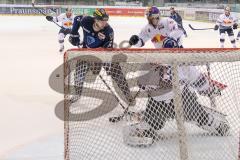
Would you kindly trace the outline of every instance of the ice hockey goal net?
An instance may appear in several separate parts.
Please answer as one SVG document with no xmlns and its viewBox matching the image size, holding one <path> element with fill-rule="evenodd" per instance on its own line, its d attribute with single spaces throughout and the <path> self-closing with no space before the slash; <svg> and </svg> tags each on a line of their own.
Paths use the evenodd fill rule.
<svg viewBox="0 0 240 160">
<path fill-rule="evenodd" d="M 64 56 L 64 81 L 65 103 L 64 109 L 65 121 L 65 160 L 161 160 L 239 160 L 240 107 L 240 49 L 116 49 L 108 50 L 100 49 L 96 50 L 74 49 L 66 52 Z M 153 141 L 144 141 L 146 137 Z M 149 137 L 146 133 L 152 133 Z"/>
</svg>

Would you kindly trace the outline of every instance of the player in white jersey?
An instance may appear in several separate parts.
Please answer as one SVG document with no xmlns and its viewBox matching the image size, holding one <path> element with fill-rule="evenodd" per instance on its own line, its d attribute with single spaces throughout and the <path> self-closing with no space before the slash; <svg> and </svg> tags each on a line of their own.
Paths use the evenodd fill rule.
<svg viewBox="0 0 240 160">
<path fill-rule="evenodd" d="M 233 29 L 237 29 L 238 25 L 238 20 L 235 16 L 230 13 L 230 7 L 226 7 L 224 11 L 225 11 L 225 13 L 220 15 L 216 22 L 216 24 L 214 28 L 214 30 L 218 30 L 219 28 L 220 36 L 220 43 L 221 43 L 220 47 L 223 48 L 224 48 L 225 36 L 226 31 L 228 35 L 233 47 L 236 48 L 236 44 L 234 36 Z"/>
<path fill-rule="evenodd" d="M 60 47 L 59 51 L 62 52 L 64 49 L 64 39 L 68 33 L 69 34 L 71 32 L 72 24 L 73 24 L 74 16 L 72 12 L 72 9 L 71 8 L 67 8 L 66 11 L 66 13 L 63 13 L 56 17 L 48 16 L 46 16 L 46 19 L 49 21 L 53 21 L 59 23 L 61 23 L 62 28 L 60 30 L 58 36 L 58 41 L 60 45 Z"/>
<path fill-rule="evenodd" d="M 129 44 L 137 47 L 141 47 L 145 45 L 145 43 L 149 40 L 151 40 L 155 47 L 156 48 L 162 48 L 162 46 L 163 40 L 167 38 L 168 37 L 170 37 L 176 40 L 177 41 L 180 48 L 184 48 L 182 46 L 182 41 L 183 31 L 180 29 L 179 29 L 177 24 L 173 19 L 169 18 L 161 18 L 160 20 L 160 12 L 158 8 L 154 6 L 151 7 L 146 10 L 146 15 L 149 23 L 142 29 L 139 35 L 135 35 L 131 36 L 130 41 L 129 39 Z"/>
<path fill-rule="evenodd" d="M 184 34 L 186 38 L 187 36 L 187 35 L 186 31 L 183 26 L 182 19 L 182 18 L 179 13 L 175 11 L 174 7 L 171 7 L 170 10 L 170 18 L 174 19 L 178 25 L 179 28 L 182 29 L 182 30 Z"/>
<path fill-rule="evenodd" d="M 139 87 L 148 94 L 148 101 L 146 105 L 146 109 L 140 113 L 132 113 L 131 117 L 135 117 L 135 121 L 132 121 L 132 124 L 127 126 L 123 129 L 124 141 L 127 144 L 133 146 L 148 146 L 159 140 L 158 131 L 164 128 L 166 122 L 175 118 L 175 108 L 173 99 L 174 95 L 172 81 L 173 78 L 171 65 L 169 66 L 158 64 L 146 64 L 141 70 L 148 71 L 146 74 L 139 77 L 138 82 Z M 205 74 L 201 72 L 194 66 L 193 66 L 183 64 L 178 67 L 178 76 L 182 99 L 182 104 L 184 119 L 187 122 L 194 124 L 213 135 L 222 136 L 228 135 L 230 127 L 225 115 L 198 102 L 198 95 L 211 97 L 220 96 L 221 92 L 224 88 L 215 81 L 211 79 Z M 170 38 L 166 38 L 163 43 L 163 48 L 178 48 L 176 41 Z"/>
</svg>

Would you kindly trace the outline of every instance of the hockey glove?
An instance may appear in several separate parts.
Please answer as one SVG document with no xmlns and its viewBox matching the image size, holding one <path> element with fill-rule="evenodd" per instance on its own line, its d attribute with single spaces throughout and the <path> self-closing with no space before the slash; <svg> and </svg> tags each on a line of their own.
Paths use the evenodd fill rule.
<svg viewBox="0 0 240 160">
<path fill-rule="evenodd" d="M 69 42 L 74 46 L 79 46 L 80 44 L 80 37 L 79 33 L 77 34 L 70 34 L 69 38 Z"/>
<path fill-rule="evenodd" d="M 139 37 L 137 35 L 133 35 L 133 37 L 132 35 L 129 41 L 129 44 L 132 45 L 136 45 L 138 42 L 139 41 Z"/>
<path fill-rule="evenodd" d="M 238 28 L 238 24 L 236 23 L 234 24 L 233 25 L 233 29 L 237 29 Z"/>
<path fill-rule="evenodd" d="M 219 26 L 217 25 L 215 25 L 214 30 L 218 30 L 219 28 Z"/>
<path fill-rule="evenodd" d="M 46 16 L 46 19 L 49 21 L 53 21 L 53 17 L 51 16 Z"/>
</svg>

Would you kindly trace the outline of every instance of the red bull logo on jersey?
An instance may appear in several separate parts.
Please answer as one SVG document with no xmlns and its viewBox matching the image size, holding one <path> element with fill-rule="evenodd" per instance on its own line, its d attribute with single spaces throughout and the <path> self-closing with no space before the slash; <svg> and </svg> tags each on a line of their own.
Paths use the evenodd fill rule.
<svg viewBox="0 0 240 160">
<path fill-rule="evenodd" d="M 73 25 L 72 22 L 66 22 L 65 21 L 64 26 L 71 27 Z"/>
<path fill-rule="evenodd" d="M 166 37 L 162 35 L 158 34 L 154 36 L 151 41 L 154 43 L 158 43 L 163 41 Z"/>
<path fill-rule="evenodd" d="M 225 23 L 223 24 L 229 24 L 233 23 L 233 21 L 229 19 L 225 19 L 223 22 Z"/>
</svg>

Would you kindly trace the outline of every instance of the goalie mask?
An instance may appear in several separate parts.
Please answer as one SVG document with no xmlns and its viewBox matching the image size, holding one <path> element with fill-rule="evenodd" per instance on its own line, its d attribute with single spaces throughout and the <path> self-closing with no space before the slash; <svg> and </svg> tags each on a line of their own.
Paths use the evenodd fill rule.
<svg viewBox="0 0 240 160">
<path fill-rule="evenodd" d="M 163 42 L 163 43 L 162 47 L 165 48 L 180 48 L 177 41 L 175 39 L 167 37 Z"/>
<path fill-rule="evenodd" d="M 152 24 L 153 26 L 157 26 L 158 23 L 160 18 L 160 12 L 158 8 L 154 6 L 151 6 L 153 7 L 149 7 L 146 11 L 146 14 L 149 24 Z"/>
</svg>

